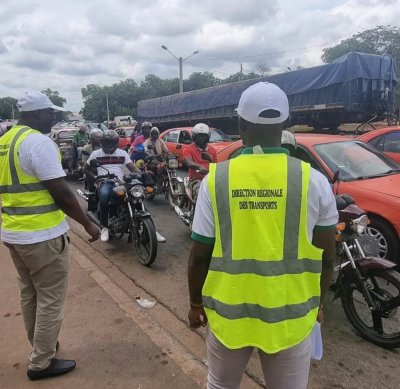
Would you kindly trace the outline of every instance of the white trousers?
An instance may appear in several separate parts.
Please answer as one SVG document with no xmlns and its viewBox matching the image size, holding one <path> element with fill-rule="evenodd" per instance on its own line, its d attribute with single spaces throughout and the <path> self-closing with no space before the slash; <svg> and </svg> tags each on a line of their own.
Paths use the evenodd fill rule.
<svg viewBox="0 0 400 389">
<path fill-rule="evenodd" d="M 307 387 L 310 364 L 311 344 L 310 337 L 308 337 L 299 344 L 289 349 L 273 354 L 267 354 L 259 350 L 259 356 L 267 389 L 306 389 Z M 247 347 L 239 349 L 229 349 L 222 345 L 212 333 L 210 329 L 208 329 L 207 337 L 208 379 L 207 389 L 239 389 L 242 378 L 247 364 L 253 351 L 253 347 Z"/>
</svg>

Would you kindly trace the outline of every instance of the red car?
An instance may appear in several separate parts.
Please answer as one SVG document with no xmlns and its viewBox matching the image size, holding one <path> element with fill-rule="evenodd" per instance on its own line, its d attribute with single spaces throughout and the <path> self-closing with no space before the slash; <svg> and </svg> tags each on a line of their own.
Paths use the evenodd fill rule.
<svg viewBox="0 0 400 389">
<path fill-rule="evenodd" d="M 119 138 L 118 148 L 125 150 L 128 150 L 130 146 L 131 140 L 130 142 L 130 138 L 135 129 L 135 127 L 127 126 L 123 126 L 125 127 L 118 127 L 114 130 L 119 134 L 120 140 Z"/>
<path fill-rule="evenodd" d="M 174 128 L 167 130 L 160 135 L 160 137 L 166 144 L 168 148 L 172 154 L 178 157 L 178 162 L 183 163 L 183 159 L 182 157 L 184 145 L 190 145 L 192 142 L 192 137 L 191 135 L 192 127 L 181 127 L 179 128 Z M 211 127 L 210 132 L 210 143 L 214 148 L 217 152 L 232 143 L 232 139 L 220 130 Z"/>
<path fill-rule="evenodd" d="M 366 133 L 356 138 L 357 139 L 372 145 L 393 159 L 400 164 L 400 126 L 391 126 L 377 129 Z"/>
<path fill-rule="evenodd" d="M 311 166 L 325 175 L 332 184 L 334 191 L 338 190 L 339 194 L 346 193 L 353 196 L 358 206 L 368 212 L 371 223 L 367 228 L 365 234 L 359 239 L 367 255 L 385 257 L 400 264 L 400 190 L 400 165 L 373 147 L 358 140 L 350 137 L 337 135 L 295 134 L 297 144 L 296 157 L 311 164 Z M 242 140 L 230 144 L 218 153 L 217 158 L 218 162 L 233 158 L 240 154 L 242 147 Z M 340 182 L 332 183 L 333 175 L 338 169 L 340 173 Z"/>
</svg>

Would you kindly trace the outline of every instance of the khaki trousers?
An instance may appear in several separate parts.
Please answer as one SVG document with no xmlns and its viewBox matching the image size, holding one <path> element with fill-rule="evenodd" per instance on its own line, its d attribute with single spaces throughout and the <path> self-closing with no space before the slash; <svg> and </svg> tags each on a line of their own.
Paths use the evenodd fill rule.
<svg viewBox="0 0 400 389">
<path fill-rule="evenodd" d="M 275 354 L 267 354 L 259 350 L 259 356 L 267 389 L 306 389 L 307 387 L 310 364 L 311 344 L 310 337 L 307 337 L 303 342 L 291 348 L 279 352 Z M 208 328 L 206 341 L 207 345 L 208 373 L 208 378 L 207 389 L 239 389 L 242 378 L 247 364 L 253 351 L 253 347 L 246 347 L 238 349 L 227 349 L 213 334 Z"/>
<path fill-rule="evenodd" d="M 57 341 L 64 315 L 63 311 L 68 282 L 69 264 L 68 250 L 69 242 L 69 237 L 65 234 L 53 239 L 35 244 L 5 244 L 8 248 L 17 271 L 20 291 L 20 298 L 23 317 L 28 338 L 32 346 L 32 350 L 28 358 L 30 370 L 41 370 L 47 368 L 55 354 Z"/>
</svg>

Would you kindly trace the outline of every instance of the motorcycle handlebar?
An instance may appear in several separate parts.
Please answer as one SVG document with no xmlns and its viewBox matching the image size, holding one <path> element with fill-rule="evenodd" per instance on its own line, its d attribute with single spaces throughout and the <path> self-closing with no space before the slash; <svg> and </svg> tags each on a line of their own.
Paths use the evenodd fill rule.
<svg viewBox="0 0 400 389">
<path fill-rule="evenodd" d="M 106 174 L 104 175 L 100 175 L 95 177 L 95 181 L 97 181 L 103 179 L 112 179 L 116 178 L 115 174 Z"/>
</svg>

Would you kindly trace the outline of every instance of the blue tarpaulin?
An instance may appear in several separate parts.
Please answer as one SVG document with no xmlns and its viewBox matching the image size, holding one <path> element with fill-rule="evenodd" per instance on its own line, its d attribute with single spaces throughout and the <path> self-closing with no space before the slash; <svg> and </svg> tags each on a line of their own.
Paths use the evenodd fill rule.
<svg viewBox="0 0 400 389">
<path fill-rule="evenodd" d="M 189 119 L 234 116 L 241 93 L 249 86 L 257 82 L 266 81 L 275 83 L 287 93 L 292 112 L 303 111 L 309 109 L 324 109 L 330 106 L 336 106 L 344 110 L 356 112 L 370 111 L 376 108 L 386 86 L 393 96 L 393 89 L 396 84 L 396 68 L 392 57 L 388 54 L 383 56 L 352 52 L 341 57 L 332 63 L 285 73 L 208 88 L 138 102 L 138 115 L 140 120 L 148 120 L 156 122 L 164 122 Z"/>
</svg>

